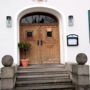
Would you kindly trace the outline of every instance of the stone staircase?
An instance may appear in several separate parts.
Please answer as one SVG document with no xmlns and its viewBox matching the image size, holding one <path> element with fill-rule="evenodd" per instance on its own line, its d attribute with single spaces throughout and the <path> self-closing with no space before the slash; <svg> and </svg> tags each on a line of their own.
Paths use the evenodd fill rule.
<svg viewBox="0 0 90 90">
<path fill-rule="evenodd" d="M 15 90 L 45 90 L 43 89 L 47 90 L 49 89 L 56 90 L 75 90 L 71 80 L 70 77 L 69 73 L 67 72 L 64 65 L 56 64 L 45 64 L 47 65 L 43 64 L 45 65 L 31 65 L 28 67 L 19 67 L 17 73 L 16 79 L 16 83 Z"/>
</svg>

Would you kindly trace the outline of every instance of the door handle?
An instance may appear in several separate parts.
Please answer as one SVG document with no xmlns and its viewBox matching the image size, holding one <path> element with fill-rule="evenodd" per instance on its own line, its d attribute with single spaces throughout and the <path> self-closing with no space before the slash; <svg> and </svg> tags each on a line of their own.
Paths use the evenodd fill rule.
<svg viewBox="0 0 90 90">
<path fill-rule="evenodd" d="M 39 47 L 39 40 L 37 40 L 37 44 Z"/>
<path fill-rule="evenodd" d="M 41 45 L 42 46 L 43 45 L 43 41 L 41 40 L 37 40 L 37 44 L 38 46 Z"/>
<path fill-rule="evenodd" d="M 41 39 L 41 45 L 43 45 L 43 41 Z"/>
</svg>

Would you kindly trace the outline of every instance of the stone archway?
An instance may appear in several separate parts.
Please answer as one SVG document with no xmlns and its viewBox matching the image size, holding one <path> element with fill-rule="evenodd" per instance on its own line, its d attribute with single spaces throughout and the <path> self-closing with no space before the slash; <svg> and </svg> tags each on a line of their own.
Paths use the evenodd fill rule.
<svg viewBox="0 0 90 90">
<path fill-rule="evenodd" d="M 16 31 L 15 36 L 17 36 L 16 40 L 14 40 L 18 42 L 16 43 L 20 42 L 20 36 L 19 38 L 20 32 L 19 31 L 20 27 L 19 24 L 21 17 L 29 13 L 35 12 L 39 11 L 37 12 L 42 12 L 49 13 L 57 17 L 58 18 L 59 26 L 58 24 L 59 30 L 58 28 L 60 36 L 59 38 L 60 42 L 59 40 L 60 49 L 59 52 L 60 50 L 60 60 L 59 58 L 60 62 L 61 63 L 65 63 L 65 59 L 66 55 L 65 52 L 65 48 L 63 48 L 64 44 L 62 37 L 64 37 L 64 32 L 66 31 L 61 31 L 65 28 L 63 26 L 65 22 L 64 23 L 65 19 L 64 21 L 65 18 L 62 12 L 55 8 L 50 6 L 46 6 L 42 5 L 44 6 L 40 5 L 39 6 L 37 5 L 33 6 L 24 8 L 17 13 L 16 20 L 17 21 L 16 26 Z M 16 55 L 17 59 L 16 63 L 19 64 L 20 62 L 19 63 L 20 57 L 19 52 L 17 48 L 17 44 L 16 46 L 16 50 L 15 48 L 16 52 Z"/>
</svg>

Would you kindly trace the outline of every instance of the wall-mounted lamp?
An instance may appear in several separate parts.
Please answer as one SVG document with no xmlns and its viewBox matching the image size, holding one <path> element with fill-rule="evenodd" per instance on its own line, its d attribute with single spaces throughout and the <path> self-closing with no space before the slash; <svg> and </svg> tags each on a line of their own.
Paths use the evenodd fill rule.
<svg viewBox="0 0 90 90">
<path fill-rule="evenodd" d="M 69 15 L 71 16 L 68 16 L 68 24 L 69 26 L 73 26 L 74 24 L 73 15 Z"/>
<path fill-rule="evenodd" d="M 67 46 L 78 46 L 79 42 L 78 44 L 78 35 L 74 34 L 71 34 L 67 35 Z"/>
<path fill-rule="evenodd" d="M 6 16 L 6 25 L 8 28 L 12 27 L 12 20 L 11 16 Z"/>
</svg>

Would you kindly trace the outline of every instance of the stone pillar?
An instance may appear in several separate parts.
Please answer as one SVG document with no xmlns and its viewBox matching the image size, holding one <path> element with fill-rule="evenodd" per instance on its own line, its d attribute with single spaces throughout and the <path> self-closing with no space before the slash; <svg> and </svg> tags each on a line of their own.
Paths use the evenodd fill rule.
<svg viewBox="0 0 90 90">
<path fill-rule="evenodd" d="M 15 79 L 16 81 L 15 74 L 15 67 L 12 66 L 13 62 L 13 58 L 9 55 L 7 55 L 2 58 L 2 63 L 4 66 L 5 67 L 1 68 L 1 90 L 10 90 L 14 88 L 15 84 Z"/>
<path fill-rule="evenodd" d="M 89 85 L 90 85 L 89 82 L 89 66 L 87 65 L 72 65 L 72 79 L 76 89 L 74 90 L 90 90 Z"/>
<path fill-rule="evenodd" d="M 83 53 L 79 53 L 81 54 L 78 54 L 76 58 L 77 64 L 73 64 L 72 67 L 72 80 L 75 86 L 75 90 L 90 90 L 89 84 L 90 86 L 89 79 L 89 66 L 84 64 L 87 62 L 87 56 Z"/>
<path fill-rule="evenodd" d="M 14 67 L 3 67 L 1 70 L 2 74 L 1 72 L 1 89 L 13 89 L 15 84 L 15 71 Z"/>
</svg>

